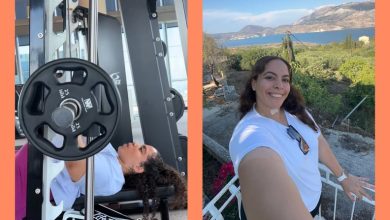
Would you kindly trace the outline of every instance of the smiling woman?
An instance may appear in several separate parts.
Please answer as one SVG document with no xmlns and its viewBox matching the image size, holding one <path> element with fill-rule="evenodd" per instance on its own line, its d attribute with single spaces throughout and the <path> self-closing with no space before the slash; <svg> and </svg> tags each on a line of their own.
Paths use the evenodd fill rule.
<svg viewBox="0 0 390 220">
<path fill-rule="evenodd" d="M 364 196 L 371 199 L 364 188 L 373 188 L 373 186 L 367 183 L 367 179 L 354 176 L 346 173 L 337 160 L 310 113 L 306 110 L 303 97 L 300 93 L 292 84 L 292 69 L 288 62 L 277 56 L 265 56 L 258 60 L 253 68 L 251 77 L 248 81 L 240 100 L 241 120 L 235 128 L 229 146 L 230 155 L 236 172 L 240 180 L 242 199 L 245 211 L 241 215 L 243 219 L 261 219 L 294 219 L 298 220 L 311 219 L 318 214 L 321 198 L 322 185 L 318 166 L 320 161 L 324 164 L 334 173 L 348 197 L 352 200 L 356 198 L 360 199 Z"/>
<path fill-rule="evenodd" d="M 258 100 L 256 107 L 261 113 L 267 114 L 267 112 L 271 112 L 272 115 L 278 112 L 280 107 L 283 103 L 283 102 L 287 97 L 290 91 L 290 72 L 288 68 L 284 63 L 284 61 L 275 59 L 268 62 L 266 71 L 255 79 L 251 80 L 251 84 L 252 88 L 256 95 L 256 100 Z"/>
<path fill-rule="evenodd" d="M 118 160 L 122 167 L 124 174 L 139 173 L 144 172 L 144 170 L 143 163 L 148 160 L 149 157 L 154 157 L 158 155 L 158 151 L 152 146 L 144 144 L 130 143 L 129 143 L 121 145 L 118 149 Z"/>
</svg>

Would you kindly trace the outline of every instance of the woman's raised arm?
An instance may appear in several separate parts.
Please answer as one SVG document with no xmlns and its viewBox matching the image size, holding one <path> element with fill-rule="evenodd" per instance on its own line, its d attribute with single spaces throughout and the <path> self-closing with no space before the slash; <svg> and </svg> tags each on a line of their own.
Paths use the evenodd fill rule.
<svg viewBox="0 0 390 220">
<path fill-rule="evenodd" d="M 246 215 L 249 220 L 261 220 L 278 219 L 301 220 L 312 220 L 311 216 L 304 204 L 294 183 L 288 174 L 281 158 L 274 150 L 266 147 L 262 147 L 254 150 L 246 155 L 241 161 L 238 169 L 242 195 L 243 202 Z"/>
</svg>

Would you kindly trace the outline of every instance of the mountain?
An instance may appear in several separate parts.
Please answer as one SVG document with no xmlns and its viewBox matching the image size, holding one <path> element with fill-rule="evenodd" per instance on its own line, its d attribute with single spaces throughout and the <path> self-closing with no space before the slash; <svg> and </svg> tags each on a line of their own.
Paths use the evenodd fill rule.
<svg viewBox="0 0 390 220">
<path fill-rule="evenodd" d="M 272 28 L 259 26 L 253 25 L 248 25 L 246 26 L 239 31 L 240 33 L 251 34 L 255 34 L 261 32 L 263 33 L 266 32 L 272 31 Z"/>
<path fill-rule="evenodd" d="M 246 26 L 239 31 L 230 33 L 211 34 L 211 36 L 218 40 L 226 40 L 250 38 L 274 34 L 281 34 L 287 31 L 294 33 L 298 33 L 317 32 L 337 30 L 356 28 L 361 28 L 374 27 L 375 23 L 375 5 L 373 1 L 368 1 L 366 2 L 359 2 L 347 3 L 335 6 L 326 6 L 317 9 L 309 15 L 302 17 L 291 25 L 282 25 L 275 28 L 259 26 L 257 25 L 250 25 Z"/>
</svg>

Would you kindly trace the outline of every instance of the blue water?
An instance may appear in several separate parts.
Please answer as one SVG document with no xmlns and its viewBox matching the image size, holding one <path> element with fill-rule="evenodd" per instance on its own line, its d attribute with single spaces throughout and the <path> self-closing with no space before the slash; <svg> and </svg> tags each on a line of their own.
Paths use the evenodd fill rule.
<svg viewBox="0 0 390 220">
<path fill-rule="evenodd" d="M 333 42 L 341 42 L 345 40 L 347 36 L 351 34 L 353 40 L 358 40 L 359 37 L 364 35 L 370 37 L 370 39 L 375 36 L 375 31 L 374 26 L 370 28 L 349 29 L 343 30 L 322 32 L 302 33 L 296 33 L 290 38 L 295 42 L 297 42 L 297 39 L 302 42 L 307 42 L 319 44 L 327 44 Z M 225 47 L 234 47 L 256 45 L 278 43 L 282 43 L 282 40 L 285 34 L 277 34 L 275 35 L 271 35 L 263 37 L 252 38 L 239 40 L 229 40 L 221 43 Z"/>
</svg>

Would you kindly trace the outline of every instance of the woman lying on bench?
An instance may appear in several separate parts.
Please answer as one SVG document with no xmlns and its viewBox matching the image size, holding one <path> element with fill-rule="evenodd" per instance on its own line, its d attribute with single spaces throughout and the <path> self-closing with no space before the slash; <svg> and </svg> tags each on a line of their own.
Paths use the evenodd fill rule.
<svg viewBox="0 0 390 220">
<path fill-rule="evenodd" d="M 101 151 L 94 156 L 95 163 L 94 182 L 94 192 L 95 196 L 106 196 L 115 194 L 123 188 L 129 188 L 135 185 L 144 203 L 144 219 L 149 219 L 149 199 L 153 200 L 152 214 L 151 218 L 153 219 L 158 205 L 155 196 L 155 190 L 158 185 L 174 185 L 175 189 L 175 207 L 183 207 L 186 203 L 186 187 L 184 181 L 176 170 L 164 163 L 158 151 L 152 146 L 143 144 L 129 143 L 120 146 L 117 152 L 110 143 Z M 51 193 L 56 204 L 64 201 L 64 210 L 70 209 L 75 201 L 81 194 L 85 194 L 85 183 L 86 159 L 76 161 L 65 161 L 65 167 L 56 178 L 52 181 L 51 188 Z M 22 220 L 26 215 L 27 177 L 27 160 L 28 144 L 26 144 L 16 153 L 15 166 L 15 187 L 16 192 L 15 207 L 15 220 Z M 81 148 L 86 146 L 84 139 L 80 135 L 78 142 Z"/>
</svg>

